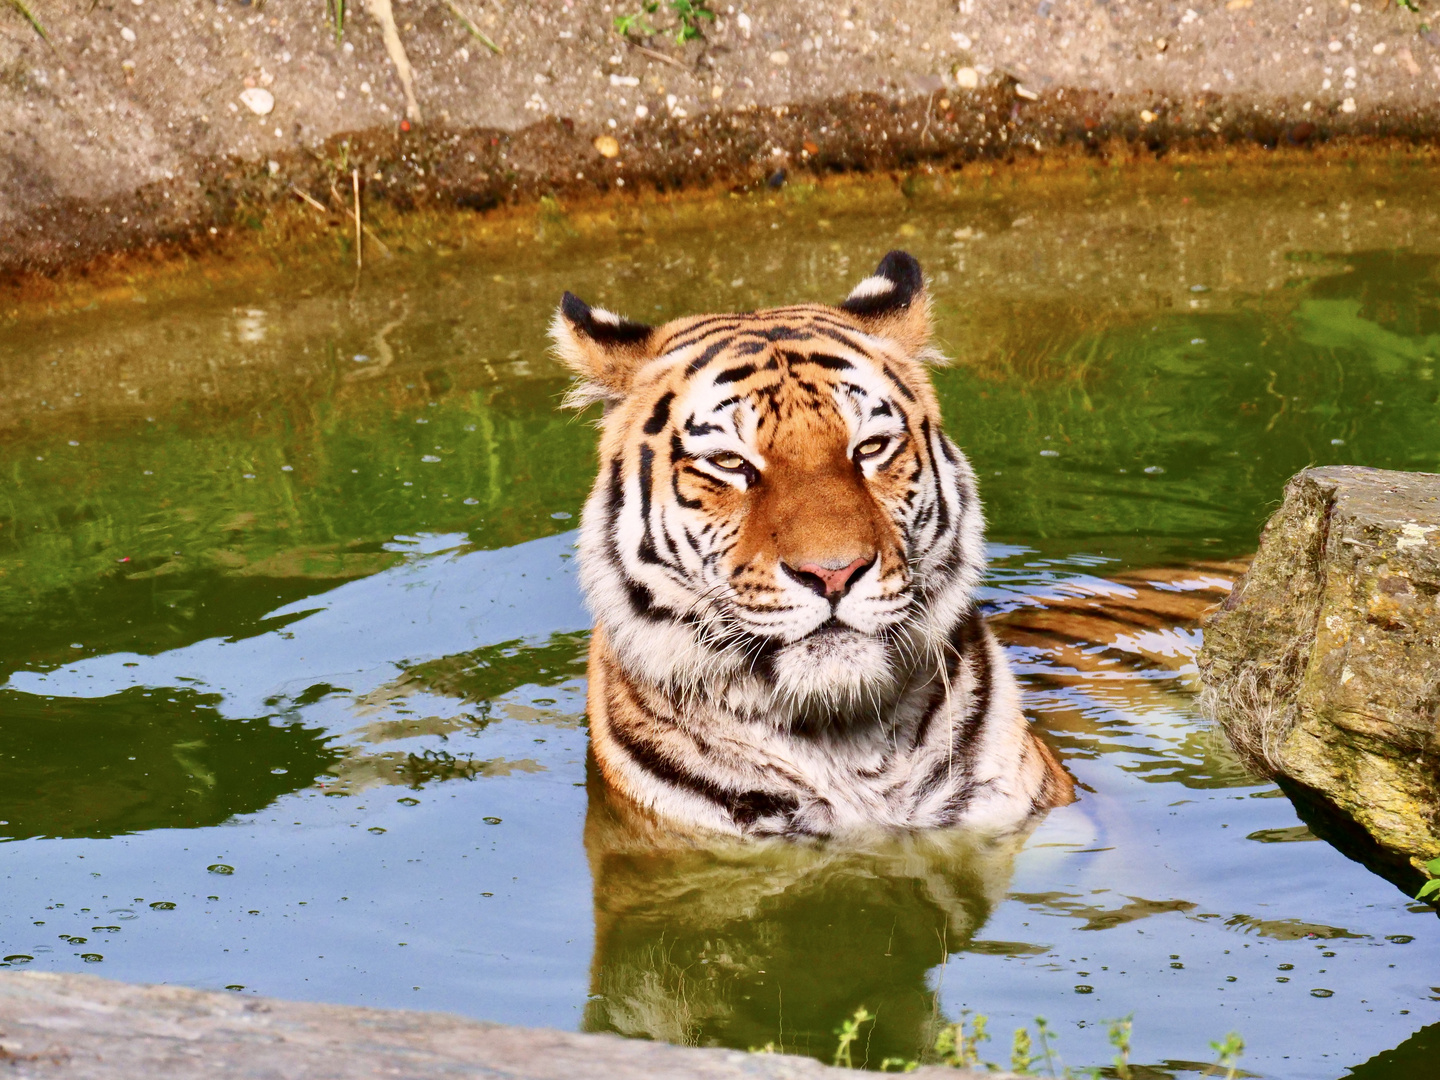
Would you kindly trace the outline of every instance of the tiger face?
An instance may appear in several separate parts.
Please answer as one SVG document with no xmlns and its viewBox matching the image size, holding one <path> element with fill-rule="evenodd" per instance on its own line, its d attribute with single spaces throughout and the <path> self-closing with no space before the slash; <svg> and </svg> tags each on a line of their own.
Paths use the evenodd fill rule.
<svg viewBox="0 0 1440 1080">
<path fill-rule="evenodd" d="M 628 672 L 671 690 L 719 692 L 731 710 L 787 721 L 867 704 L 883 710 L 918 665 L 934 668 L 983 568 L 981 521 L 971 468 L 944 433 L 926 365 L 932 358 L 928 307 L 919 265 L 906 253 L 894 252 L 838 306 L 808 304 L 749 313 L 687 317 L 652 329 L 588 306 L 567 292 L 552 328 L 560 355 L 581 378 L 570 402 L 604 401 L 599 476 L 584 513 L 580 541 L 582 585 L 600 627 Z"/>
</svg>

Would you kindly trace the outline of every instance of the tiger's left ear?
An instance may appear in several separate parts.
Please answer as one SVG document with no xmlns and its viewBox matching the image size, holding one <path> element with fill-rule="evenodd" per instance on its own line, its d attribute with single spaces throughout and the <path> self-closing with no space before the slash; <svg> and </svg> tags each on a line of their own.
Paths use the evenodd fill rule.
<svg viewBox="0 0 1440 1080">
<path fill-rule="evenodd" d="M 929 348 L 931 332 L 928 298 L 920 265 L 914 257 L 904 251 L 894 250 L 884 256 L 874 273 L 859 283 L 840 307 L 859 320 L 869 333 L 893 339 L 914 356 Z"/>
<path fill-rule="evenodd" d="M 598 400 L 610 405 L 621 400 L 629 393 L 635 372 L 646 361 L 652 358 L 653 327 L 632 322 L 603 309 L 593 308 L 567 290 L 551 324 L 551 336 L 559 357 L 581 380 L 566 397 L 566 405 L 579 409 Z"/>
</svg>

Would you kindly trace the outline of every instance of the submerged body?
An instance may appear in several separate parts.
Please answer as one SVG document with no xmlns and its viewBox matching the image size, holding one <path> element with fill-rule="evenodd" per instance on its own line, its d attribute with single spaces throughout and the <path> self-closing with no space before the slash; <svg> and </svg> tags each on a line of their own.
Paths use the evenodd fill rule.
<svg viewBox="0 0 1440 1080">
<path fill-rule="evenodd" d="M 671 824 L 741 835 L 830 835 L 881 827 L 975 826 L 1008 830 L 1073 797 L 1071 781 L 1022 715 L 1015 678 L 979 612 L 974 593 L 984 569 L 982 513 L 970 464 L 944 434 L 926 366 L 933 357 L 922 277 L 912 257 L 896 252 L 839 307 L 811 304 L 747 314 L 696 316 L 653 328 L 623 321 L 567 295 L 554 328 L 560 353 L 581 376 L 576 401 L 605 401 L 600 473 L 580 529 L 581 579 L 597 623 L 590 650 L 589 708 L 593 753 L 607 784 Z"/>
</svg>

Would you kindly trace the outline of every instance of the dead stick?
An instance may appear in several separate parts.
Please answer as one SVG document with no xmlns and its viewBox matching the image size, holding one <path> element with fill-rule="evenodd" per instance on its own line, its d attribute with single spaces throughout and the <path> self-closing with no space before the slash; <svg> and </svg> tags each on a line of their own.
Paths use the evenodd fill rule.
<svg viewBox="0 0 1440 1080">
<path fill-rule="evenodd" d="M 358 168 L 354 168 L 352 172 L 352 180 L 354 196 L 354 215 L 356 230 L 356 259 L 357 271 L 363 267 L 362 247 L 362 225 Z"/>
<path fill-rule="evenodd" d="M 292 192 L 314 208 L 324 214 L 328 215 L 329 211 L 325 206 L 292 183 L 289 185 Z"/>
<path fill-rule="evenodd" d="M 328 208 L 292 183 L 289 188 L 293 193 L 322 214 L 328 217 L 331 213 Z M 370 226 L 362 222 L 361 227 L 363 234 L 375 244 L 386 258 L 392 258 L 393 254 L 389 248 Z M 332 192 L 335 187 L 332 183 Z"/>
<path fill-rule="evenodd" d="M 627 38 L 626 42 L 629 46 L 646 55 L 676 67 L 687 72 L 691 70 L 686 64 L 671 56 L 635 43 Z"/>
</svg>

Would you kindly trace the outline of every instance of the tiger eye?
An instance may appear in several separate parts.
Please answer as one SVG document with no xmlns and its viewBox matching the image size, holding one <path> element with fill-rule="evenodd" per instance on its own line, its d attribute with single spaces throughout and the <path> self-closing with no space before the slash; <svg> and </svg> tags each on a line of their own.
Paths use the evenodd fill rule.
<svg viewBox="0 0 1440 1080">
<path fill-rule="evenodd" d="M 725 453 L 710 457 L 710 462 L 717 467 L 729 471 L 739 471 L 745 463 L 740 455 L 732 453 Z"/>
<path fill-rule="evenodd" d="M 876 438 L 868 439 L 857 446 L 855 450 L 855 456 L 862 458 L 874 456 L 883 450 L 887 443 L 885 438 Z"/>
</svg>

